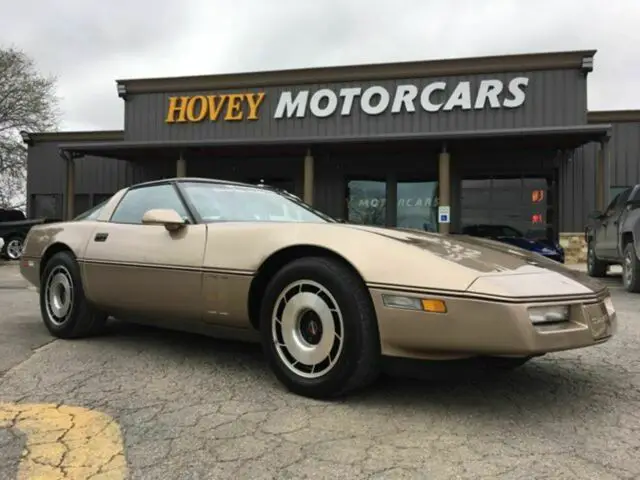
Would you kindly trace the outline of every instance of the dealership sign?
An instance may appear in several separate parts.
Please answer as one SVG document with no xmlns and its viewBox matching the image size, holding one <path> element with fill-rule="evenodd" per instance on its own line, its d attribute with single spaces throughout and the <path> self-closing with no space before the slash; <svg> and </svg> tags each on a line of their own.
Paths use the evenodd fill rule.
<svg viewBox="0 0 640 480">
<path fill-rule="evenodd" d="M 492 109 L 511 109 L 519 107 L 525 102 L 529 77 L 515 77 L 506 84 L 498 79 L 485 79 L 474 85 L 469 81 L 459 81 L 453 84 L 442 81 L 434 81 L 421 88 L 413 84 L 401 84 L 392 89 L 379 85 L 365 87 L 346 87 L 338 89 L 325 88 L 315 90 L 301 89 L 296 91 L 286 90 L 280 93 L 272 114 L 274 119 L 315 117 L 326 118 L 334 115 L 347 116 L 359 111 L 371 117 L 389 112 L 393 114 L 406 113 L 411 114 L 421 110 L 428 113 Z M 258 120 L 265 96 L 265 92 L 168 97 L 169 104 L 165 121 L 169 123 L 192 123 L 204 121 L 227 121 Z"/>
</svg>

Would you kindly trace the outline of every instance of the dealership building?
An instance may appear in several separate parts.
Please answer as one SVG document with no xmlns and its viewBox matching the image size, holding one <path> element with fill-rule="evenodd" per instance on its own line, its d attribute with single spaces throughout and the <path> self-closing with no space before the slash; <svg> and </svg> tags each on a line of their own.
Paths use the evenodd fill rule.
<svg viewBox="0 0 640 480">
<path fill-rule="evenodd" d="M 28 146 L 27 210 L 30 217 L 72 218 L 124 187 L 139 182 L 177 176 L 206 177 L 255 183 L 263 182 L 291 191 L 321 211 L 348 221 L 458 233 L 467 225 L 481 223 L 509 225 L 528 235 L 557 239 L 580 254 L 580 239 L 589 211 L 605 208 L 621 188 L 640 182 L 640 111 L 587 111 L 587 79 L 594 66 L 594 50 L 229 74 L 116 81 L 117 93 L 124 103 L 124 130 L 22 134 Z"/>
</svg>

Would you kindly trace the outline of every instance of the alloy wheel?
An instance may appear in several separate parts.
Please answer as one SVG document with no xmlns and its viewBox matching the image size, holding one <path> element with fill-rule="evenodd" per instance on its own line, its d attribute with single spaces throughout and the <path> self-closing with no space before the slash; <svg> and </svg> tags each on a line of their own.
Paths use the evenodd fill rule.
<svg viewBox="0 0 640 480">
<path fill-rule="evenodd" d="M 292 283 L 285 287 L 277 299 L 272 314 L 272 338 L 277 354 L 286 367 L 298 376 L 309 379 L 313 379 L 323 376 L 335 366 L 343 349 L 344 335 L 344 326 L 342 314 L 336 300 L 324 286 L 311 280 L 301 280 Z"/>
<path fill-rule="evenodd" d="M 23 243 L 20 239 L 11 239 L 7 244 L 5 248 L 6 256 L 11 260 L 16 260 L 20 259 L 21 255 L 22 255 Z"/>
<path fill-rule="evenodd" d="M 625 287 L 631 284 L 633 277 L 633 258 L 631 257 L 632 253 L 631 251 L 628 251 L 624 258 L 623 265 L 623 280 Z"/>
<path fill-rule="evenodd" d="M 46 310 L 50 321 L 57 326 L 62 326 L 71 316 L 74 298 L 73 280 L 70 273 L 64 266 L 56 266 L 50 273 L 45 284 Z"/>
</svg>

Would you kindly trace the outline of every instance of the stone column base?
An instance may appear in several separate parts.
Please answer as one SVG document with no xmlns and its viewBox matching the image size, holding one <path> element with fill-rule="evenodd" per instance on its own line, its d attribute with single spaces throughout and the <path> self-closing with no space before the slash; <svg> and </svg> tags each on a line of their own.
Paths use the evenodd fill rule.
<svg viewBox="0 0 640 480">
<path fill-rule="evenodd" d="M 559 241 L 565 252 L 565 264 L 575 264 L 586 263 L 587 259 L 587 245 L 585 241 L 584 232 L 580 232 L 576 233 L 572 232 L 564 232 L 559 234 Z"/>
</svg>

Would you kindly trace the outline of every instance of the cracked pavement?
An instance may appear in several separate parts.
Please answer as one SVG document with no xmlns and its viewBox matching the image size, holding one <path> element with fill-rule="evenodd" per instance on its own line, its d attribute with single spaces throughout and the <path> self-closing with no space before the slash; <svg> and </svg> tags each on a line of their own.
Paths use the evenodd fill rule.
<svg viewBox="0 0 640 480">
<path fill-rule="evenodd" d="M 39 478 L 148 479 L 293 479 L 304 478 L 353 479 L 532 479 L 630 479 L 640 477 L 640 296 L 623 292 L 619 278 L 608 279 L 619 316 L 619 335 L 603 346 L 550 355 L 533 361 L 514 372 L 498 376 L 471 374 L 428 380 L 384 378 L 367 391 L 338 402 L 323 402 L 298 397 L 284 391 L 264 365 L 260 347 L 114 322 L 106 336 L 74 341 L 52 341 L 40 320 L 36 292 L 25 288 L 10 266 L 0 268 L 0 478 Z"/>
</svg>

